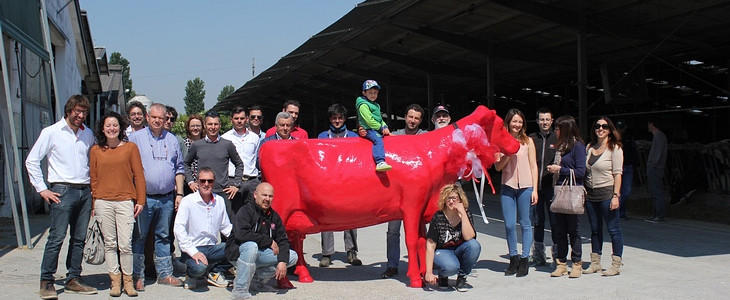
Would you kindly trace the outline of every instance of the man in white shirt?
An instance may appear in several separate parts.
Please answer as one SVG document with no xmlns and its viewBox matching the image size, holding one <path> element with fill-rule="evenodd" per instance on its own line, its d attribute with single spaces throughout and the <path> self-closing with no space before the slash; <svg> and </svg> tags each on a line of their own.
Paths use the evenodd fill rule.
<svg viewBox="0 0 730 300">
<path fill-rule="evenodd" d="M 133 101 L 128 104 L 127 113 L 127 117 L 130 125 L 125 129 L 126 136 L 130 136 L 134 132 L 146 128 L 144 122 L 147 116 L 146 108 L 141 102 L 137 101 Z"/>
<path fill-rule="evenodd" d="M 220 137 L 231 141 L 234 145 L 238 154 L 243 162 L 243 174 L 239 197 L 238 208 L 248 201 L 253 201 L 253 192 L 260 182 L 259 178 L 259 172 L 256 166 L 257 158 L 257 153 L 260 141 L 259 135 L 247 129 L 246 125 L 249 121 L 246 110 L 243 107 L 237 106 L 232 109 L 231 121 L 233 128 Z M 235 165 L 229 161 L 228 174 L 229 177 L 235 177 Z M 234 214 L 237 210 L 238 209 L 234 209 Z"/>
<path fill-rule="evenodd" d="M 232 225 L 227 215 L 224 200 L 221 196 L 212 193 L 215 180 L 215 175 L 212 169 L 208 167 L 202 167 L 199 171 L 197 178 L 199 188 L 197 192 L 192 193 L 183 198 L 180 204 L 174 224 L 174 233 L 182 253 L 182 262 L 187 265 L 187 274 L 184 286 L 187 290 L 197 288 L 197 282 L 206 279 L 205 274 L 216 269 L 225 270 L 233 266 L 226 259 L 224 251 L 226 243 L 219 243 L 218 235 L 229 236 L 232 230 Z M 226 287 L 227 283 L 218 272 L 208 273 L 207 282 L 218 287 Z"/>
<path fill-rule="evenodd" d="M 70 97 L 65 106 L 63 119 L 52 125 L 43 129 L 28 155 L 25 163 L 31 182 L 39 194 L 48 204 L 50 208 L 51 224 L 41 266 L 40 287 L 40 295 L 42 299 L 58 299 L 54 285 L 60 251 L 68 229 L 70 226 L 70 236 L 66 262 L 67 271 L 65 293 L 96 294 L 97 290 L 84 284 L 80 277 L 86 233 L 92 207 L 88 153 L 94 142 L 93 132 L 83 124 L 90 107 L 88 99 L 82 95 L 75 95 Z M 41 168 L 41 162 L 45 156 L 48 160 L 48 180 L 50 188 L 46 186 Z"/>
</svg>

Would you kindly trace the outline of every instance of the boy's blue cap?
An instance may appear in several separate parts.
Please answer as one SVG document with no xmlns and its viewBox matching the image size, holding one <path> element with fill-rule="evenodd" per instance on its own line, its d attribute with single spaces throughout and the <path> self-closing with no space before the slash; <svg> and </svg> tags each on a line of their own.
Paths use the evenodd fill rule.
<svg viewBox="0 0 730 300">
<path fill-rule="evenodd" d="M 377 88 L 379 91 L 381 88 L 375 80 L 367 80 L 363 83 L 362 90 L 364 91 L 373 88 Z"/>
</svg>

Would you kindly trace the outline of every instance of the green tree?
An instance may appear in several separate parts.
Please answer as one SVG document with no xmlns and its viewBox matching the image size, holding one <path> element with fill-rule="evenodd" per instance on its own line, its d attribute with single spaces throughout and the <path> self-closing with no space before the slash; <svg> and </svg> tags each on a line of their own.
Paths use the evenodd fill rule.
<svg viewBox="0 0 730 300">
<path fill-rule="evenodd" d="M 184 98 L 185 106 L 185 114 L 189 115 L 202 112 L 205 110 L 204 105 L 205 91 L 204 87 L 205 85 L 203 81 L 197 76 L 194 80 L 188 80 L 185 89 L 186 94 Z"/>
<path fill-rule="evenodd" d="M 113 52 L 110 57 L 109 62 L 111 64 L 121 65 L 123 68 L 123 73 L 122 77 L 123 83 L 123 87 L 126 91 L 128 89 L 129 91 L 126 96 L 129 98 L 136 96 L 136 92 L 132 89 L 133 81 L 131 78 L 131 69 L 129 65 L 129 61 L 125 58 L 118 52 Z"/>
<path fill-rule="evenodd" d="M 230 85 L 227 85 L 223 87 L 220 93 L 217 98 L 218 103 L 219 102 L 223 100 L 233 93 L 235 90 L 234 86 Z"/>
<path fill-rule="evenodd" d="M 176 121 L 173 125 L 170 131 L 176 135 L 183 138 L 187 137 L 187 133 L 184 126 L 185 122 L 189 119 L 188 115 L 180 115 Z"/>
</svg>

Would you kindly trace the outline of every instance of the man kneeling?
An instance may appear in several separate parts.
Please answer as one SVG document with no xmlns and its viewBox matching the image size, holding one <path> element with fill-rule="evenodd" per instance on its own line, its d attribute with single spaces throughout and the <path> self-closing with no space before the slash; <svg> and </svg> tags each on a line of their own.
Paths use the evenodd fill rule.
<svg viewBox="0 0 730 300">
<path fill-rule="evenodd" d="M 184 285 L 185 289 L 196 289 L 198 281 L 205 281 L 208 272 L 207 282 L 218 287 L 226 287 L 229 283 L 219 274 L 233 267 L 225 256 L 225 243 L 218 243 L 219 233 L 229 237 L 233 227 L 227 215 L 224 200 L 221 196 L 211 193 L 215 183 L 215 175 L 210 167 L 202 167 L 199 172 L 197 178 L 199 188 L 197 192 L 189 194 L 181 200 L 174 224 L 174 232 L 182 252 L 182 260 L 187 266 L 187 275 Z"/>
<path fill-rule="evenodd" d="M 254 193 L 254 202 L 247 202 L 235 215 L 233 233 L 225 252 L 228 259 L 236 262 L 237 273 L 234 280 L 233 299 L 247 299 L 251 297 L 249 287 L 258 292 L 276 292 L 275 288 L 266 284 L 272 277 L 276 277 L 282 287 L 282 280 L 289 284 L 286 278 L 287 267 L 293 266 L 297 261 L 296 253 L 290 249 L 289 242 L 281 218 L 271 207 L 274 195 L 273 186 L 265 182 L 258 185 Z"/>
</svg>

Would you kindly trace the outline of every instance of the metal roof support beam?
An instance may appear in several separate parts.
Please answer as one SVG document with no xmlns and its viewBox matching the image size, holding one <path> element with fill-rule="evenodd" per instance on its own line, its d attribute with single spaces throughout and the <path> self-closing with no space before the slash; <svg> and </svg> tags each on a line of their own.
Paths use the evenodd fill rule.
<svg viewBox="0 0 730 300">
<path fill-rule="evenodd" d="M 392 25 L 397 27 L 403 29 L 416 33 L 475 52 L 481 53 L 485 53 L 484 44 L 490 42 L 472 38 L 464 35 L 460 35 L 447 32 L 428 27 L 421 27 L 415 28 L 399 22 L 393 22 Z M 498 50 L 494 55 L 501 58 L 515 60 L 542 63 L 553 63 L 572 66 L 574 62 L 566 57 L 542 51 L 536 56 L 534 51 L 529 51 L 505 45 L 500 45 Z"/>
<path fill-rule="evenodd" d="M 578 93 L 578 113 L 579 129 L 585 139 L 588 135 L 589 130 L 587 116 L 588 118 L 587 109 L 587 75 L 588 71 L 587 60 L 587 55 L 585 23 L 585 15 L 580 16 L 581 24 L 579 32 L 577 34 L 577 62 L 578 68 L 577 73 L 578 77 L 577 81 Z"/>
<path fill-rule="evenodd" d="M 469 69 L 464 69 L 443 64 L 433 65 L 433 62 L 414 58 L 409 56 L 387 52 L 377 49 L 373 49 L 365 53 L 372 55 L 388 60 L 422 71 L 430 73 L 455 76 L 458 77 L 483 78 L 484 76 Z"/>
<path fill-rule="evenodd" d="M 433 90 L 433 80 L 431 72 L 427 72 L 427 78 L 426 76 L 427 84 L 427 102 L 428 106 L 427 111 L 427 115 L 432 115 L 432 111 L 434 107 Z M 429 124 L 428 126 L 429 130 L 433 130 L 434 128 L 433 122 L 432 122 L 429 117 Z M 430 65 L 429 68 L 430 70 Z"/>
<path fill-rule="evenodd" d="M 486 88 L 487 96 L 487 106 L 491 109 L 495 109 L 495 92 L 496 94 L 494 82 L 495 82 L 494 76 L 495 74 L 494 69 L 493 44 L 490 43 L 487 48 L 487 61 L 486 65 L 487 79 L 487 90 Z"/>
</svg>

